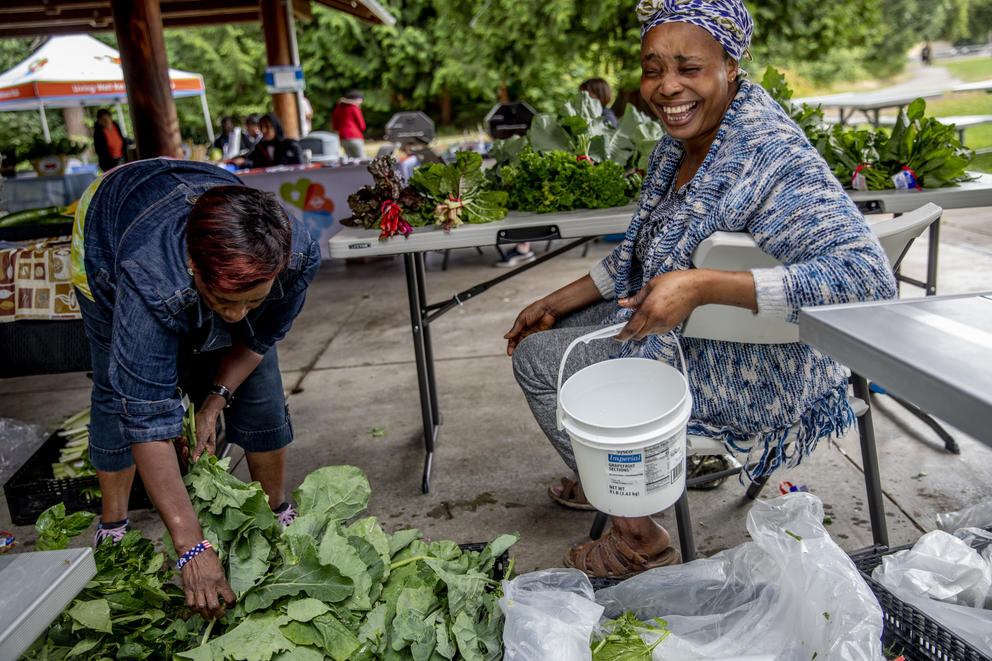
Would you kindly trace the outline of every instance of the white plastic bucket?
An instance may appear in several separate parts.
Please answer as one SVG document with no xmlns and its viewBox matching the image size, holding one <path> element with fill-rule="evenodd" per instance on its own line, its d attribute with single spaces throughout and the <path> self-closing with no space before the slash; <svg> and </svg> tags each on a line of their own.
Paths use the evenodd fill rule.
<svg viewBox="0 0 992 661">
<path fill-rule="evenodd" d="M 693 406 L 687 380 L 681 372 L 660 361 L 641 358 L 617 358 L 593 364 L 575 373 L 562 385 L 565 362 L 577 343 L 614 336 L 626 324 L 617 324 L 577 338 L 568 347 L 562 359 L 558 380 L 558 427 L 567 431 L 571 440 L 581 484 L 587 500 L 601 512 L 624 517 L 646 516 L 665 510 L 676 502 L 684 492 L 686 429 Z"/>
</svg>

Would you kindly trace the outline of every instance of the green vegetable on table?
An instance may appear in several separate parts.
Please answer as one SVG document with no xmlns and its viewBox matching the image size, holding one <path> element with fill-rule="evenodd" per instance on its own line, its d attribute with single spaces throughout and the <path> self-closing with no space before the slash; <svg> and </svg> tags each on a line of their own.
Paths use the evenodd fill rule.
<svg viewBox="0 0 992 661">
<path fill-rule="evenodd" d="M 482 168 L 482 158 L 480 154 L 468 151 L 456 153 L 456 162 L 451 164 L 434 163 L 421 165 L 414 170 L 410 178 L 410 186 L 426 197 L 429 202 L 420 211 L 420 222 L 415 222 L 407 216 L 412 225 L 434 223 L 448 230 L 463 223 L 484 223 L 501 219 L 506 215 L 508 194 L 501 190 L 489 190 Z"/>
<path fill-rule="evenodd" d="M 842 125 L 825 126 L 821 108 L 805 104 L 797 105 L 791 102 L 792 94 L 783 75 L 772 67 L 768 67 L 761 82 L 764 87 L 800 127 L 845 187 L 851 188 L 854 174 L 864 175 L 867 190 L 892 189 L 896 187 L 892 177 L 907 169 L 915 176 L 917 187 L 930 188 L 953 186 L 971 179 L 966 170 L 975 154 L 960 143 L 954 125 L 946 125 L 933 118 L 925 117 L 925 100 L 916 98 L 905 110 L 901 109 L 890 131 L 883 128 L 866 130 Z"/>
<path fill-rule="evenodd" d="M 517 163 L 504 166 L 500 173 L 503 185 L 509 194 L 509 206 L 513 209 L 543 213 L 584 208 L 604 208 L 626 205 L 636 193 L 640 184 L 640 176 L 629 180 L 621 166 L 611 161 L 595 164 L 588 159 L 579 159 L 567 152 L 559 151 L 539 153 L 527 147 L 519 155 Z"/>
</svg>

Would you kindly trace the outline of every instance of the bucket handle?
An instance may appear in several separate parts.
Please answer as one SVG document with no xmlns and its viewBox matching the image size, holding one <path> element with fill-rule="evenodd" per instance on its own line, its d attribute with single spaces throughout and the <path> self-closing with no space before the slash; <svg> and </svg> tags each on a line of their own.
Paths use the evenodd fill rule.
<svg viewBox="0 0 992 661">
<path fill-rule="evenodd" d="M 563 428 L 563 414 L 561 404 L 561 392 L 562 380 L 567 359 L 573 348 L 580 343 L 587 344 L 591 341 L 611 337 L 615 335 L 628 324 L 624 321 L 613 325 L 601 328 L 581 336 L 571 342 L 564 353 L 561 362 L 557 381 L 556 394 L 556 416 L 557 428 L 560 432 Z M 682 374 L 688 379 L 685 359 L 678 336 L 673 334 L 677 346 Z"/>
</svg>

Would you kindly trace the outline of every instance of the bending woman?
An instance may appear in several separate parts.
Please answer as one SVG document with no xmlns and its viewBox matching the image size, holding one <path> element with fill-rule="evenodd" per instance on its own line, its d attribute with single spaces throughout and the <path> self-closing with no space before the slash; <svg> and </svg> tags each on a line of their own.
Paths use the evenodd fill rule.
<svg viewBox="0 0 992 661">
<path fill-rule="evenodd" d="M 683 322 L 697 306 L 713 303 L 743 307 L 759 315 L 796 322 L 800 307 L 894 297 L 896 285 L 885 255 L 859 211 L 802 132 L 763 88 L 744 79 L 739 63 L 748 46 L 754 23 L 740 0 L 643 0 L 636 9 L 642 22 L 641 93 L 668 133 L 654 149 L 634 216 L 622 243 L 587 275 L 525 307 L 506 336 L 515 375 L 540 426 L 569 468 L 576 469 L 568 436 L 555 428 L 556 380 L 561 357 L 571 340 L 604 324 L 628 322 L 613 342 L 603 341 L 578 346 L 570 356 L 566 374 L 614 355 L 644 357 L 674 363 L 679 341 L 684 349 L 694 406 L 688 432 L 721 439 L 729 451 L 756 452 L 759 474 L 766 474 L 785 462 L 794 466 L 825 436 L 844 433 L 855 420 L 846 398 L 847 372 L 842 366 L 803 343 L 758 345 L 678 337 Z M 613 527 L 601 539 L 571 548 L 564 563 L 598 576 L 622 576 L 680 560 L 667 532 L 650 518 L 613 518 Z M 735 272 L 692 269 L 691 254 L 702 240 L 717 231 L 749 232 L 763 251 L 783 262 L 782 266 Z M 592 510 L 576 480 L 566 479 L 548 491 L 553 499 L 566 506 Z M 748 444 L 755 434 L 762 442 L 752 449 Z"/>
<path fill-rule="evenodd" d="M 288 524 L 296 514 L 284 497 L 285 454 L 293 436 L 275 349 L 302 308 L 307 288 L 320 265 L 319 247 L 300 222 L 290 219 L 271 195 L 243 186 L 235 176 L 211 164 L 152 158 L 118 167 L 88 188 L 79 206 L 73 231 L 72 274 L 91 351 L 93 375 L 90 432 L 90 459 L 96 469 L 102 493 L 102 517 L 93 544 L 118 542 L 129 528 L 126 509 L 136 468 L 180 555 L 190 559 L 180 567 L 187 604 L 207 618 L 224 614 L 218 595 L 232 605 L 235 599 L 216 554 L 200 544 L 204 536 L 181 478 L 173 440 L 182 433 L 181 383 L 197 406 L 195 459 L 214 450 L 217 417 L 225 413 L 227 439 L 243 447 L 252 479 L 259 481 L 281 523 Z"/>
</svg>

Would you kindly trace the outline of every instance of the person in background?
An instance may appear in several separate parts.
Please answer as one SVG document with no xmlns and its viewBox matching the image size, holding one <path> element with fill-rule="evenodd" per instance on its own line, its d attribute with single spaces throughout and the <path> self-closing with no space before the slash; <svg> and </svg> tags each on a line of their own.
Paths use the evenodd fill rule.
<svg viewBox="0 0 992 661">
<path fill-rule="evenodd" d="M 366 124 L 361 109 L 363 99 L 360 91 L 352 90 L 338 101 L 332 112 L 332 130 L 338 134 L 342 147 L 346 155 L 351 158 L 365 158 L 364 135 Z"/>
<path fill-rule="evenodd" d="M 301 137 L 304 137 L 312 132 L 312 120 L 314 112 L 311 104 L 306 96 L 301 96 L 304 122 L 301 132 Z"/>
<path fill-rule="evenodd" d="M 282 165 L 301 164 L 303 161 L 301 148 L 296 141 L 286 138 L 283 127 L 279 119 L 273 114 L 269 113 L 262 116 L 260 120 L 260 128 L 262 138 L 246 156 L 233 158 L 229 161 L 238 166 L 246 169 Z"/>
<path fill-rule="evenodd" d="M 125 164 L 94 181 L 79 200 L 73 229 L 70 268 L 90 349 L 93 370 L 89 454 L 102 490 L 101 521 L 93 545 L 119 542 L 129 529 L 128 500 L 136 469 L 169 534 L 180 561 L 177 565 L 188 606 L 206 618 L 220 617 L 235 599 L 217 555 L 207 543 L 183 483 L 174 440 L 182 434 L 184 413 L 182 397 L 186 393 L 195 406 L 196 436 L 192 459 L 215 450 L 217 419 L 224 414 L 227 440 L 243 447 L 251 478 L 259 482 L 280 525 L 290 525 L 296 514 L 285 493 L 285 462 L 293 432 L 279 369 L 276 343 L 285 336 L 303 305 L 307 289 L 320 265 L 320 250 L 302 222 L 287 215 L 273 195 L 245 186 L 236 176 L 212 164 L 157 158 Z"/>
<path fill-rule="evenodd" d="M 847 399 L 848 369 L 803 343 L 749 344 L 681 336 L 684 321 L 697 306 L 713 303 L 741 307 L 763 317 L 796 323 L 802 307 L 893 298 L 896 283 L 885 254 L 861 213 L 806 136 L 764 88 L 745 79 L 739 62 L 747 53 L 754 24 L 742 0 L 641 0 L 636 9 L 641 23 L 641 93 L 667 132 L 654 148 L 634 216 L 621 244 L 584 276 L 523 308 L 505 338 L 516 378 L 540 427 L 569 469 L 577 468 L 570 438 L 556 426 L 557 386 L 562 355 L 574 339 L 609 324 L 626 323 L 612 341 L 592 342 L 571 353 L 565 377 L 588 365 L 615 357 L 638 357 L 676 365 L 682 353 L 693 404 L 687 433 L 721 440 L 728 451 L 749 454 L 754 478 L 767 475 L 780 466 L 795 466 L 826 437 L 843 435 L 856 420 Z M 622 577 L 681 560 L 666 530 L 650 517 L 613 517 L 613 527 L 599 539 L 569 548 L 562 563 L 595 576 Z M 692 268 L 692 253 L 704 239 L 718 231 L 749 232 L 761 249 L 782 263 L 778 267 L 731 271 Z M 577 479 L 566 478 L 548 489 L 549 498 L 566 508 L 593 509 Z"/>
<path fill-rule="evenodd" d="M 93 138 L 95 151 L 97 155 L 100 169 L 105 172 L 119 165 L 123 164 L 126 160 L 126 150 L 131 141 L 124 136 L 117 122 L 113 121 L 109 110 L 102 108 L 97 112 L 96 122 Z"/>
<path fill-rule="evenodd" d="M 250 152 L 262 138 L 260 126 L 260 115 L 256 113 L 252 113 L 247 116 L 245 120 L 245 129 L 242 135 L 243 151 L 242 156 Z"/>
<path fill-rule="evenodd" d="M 224 116 L 221 120 L 221 131 L 219 136 L 215 140 L 212 147 L 221 149 L 222 153 L 221 158 L 226 160 L 234 158 L 244 152 L 245 148 L 240 127 L 237 127 L 232 117 L 228 116 Z"/>
<path fill-rule="evenodd" d="M 579 90 L 585 92 L 593 99 L 599 102 L 602 108 L 602 116 L 605 122 L 614 129 L 618 126 L 618 119 L 615 113 L 609 106 L 613 98 L 612 91 L 607 81 L 601 78 L 591 78 L 580 84 Z"/>
</svg>

